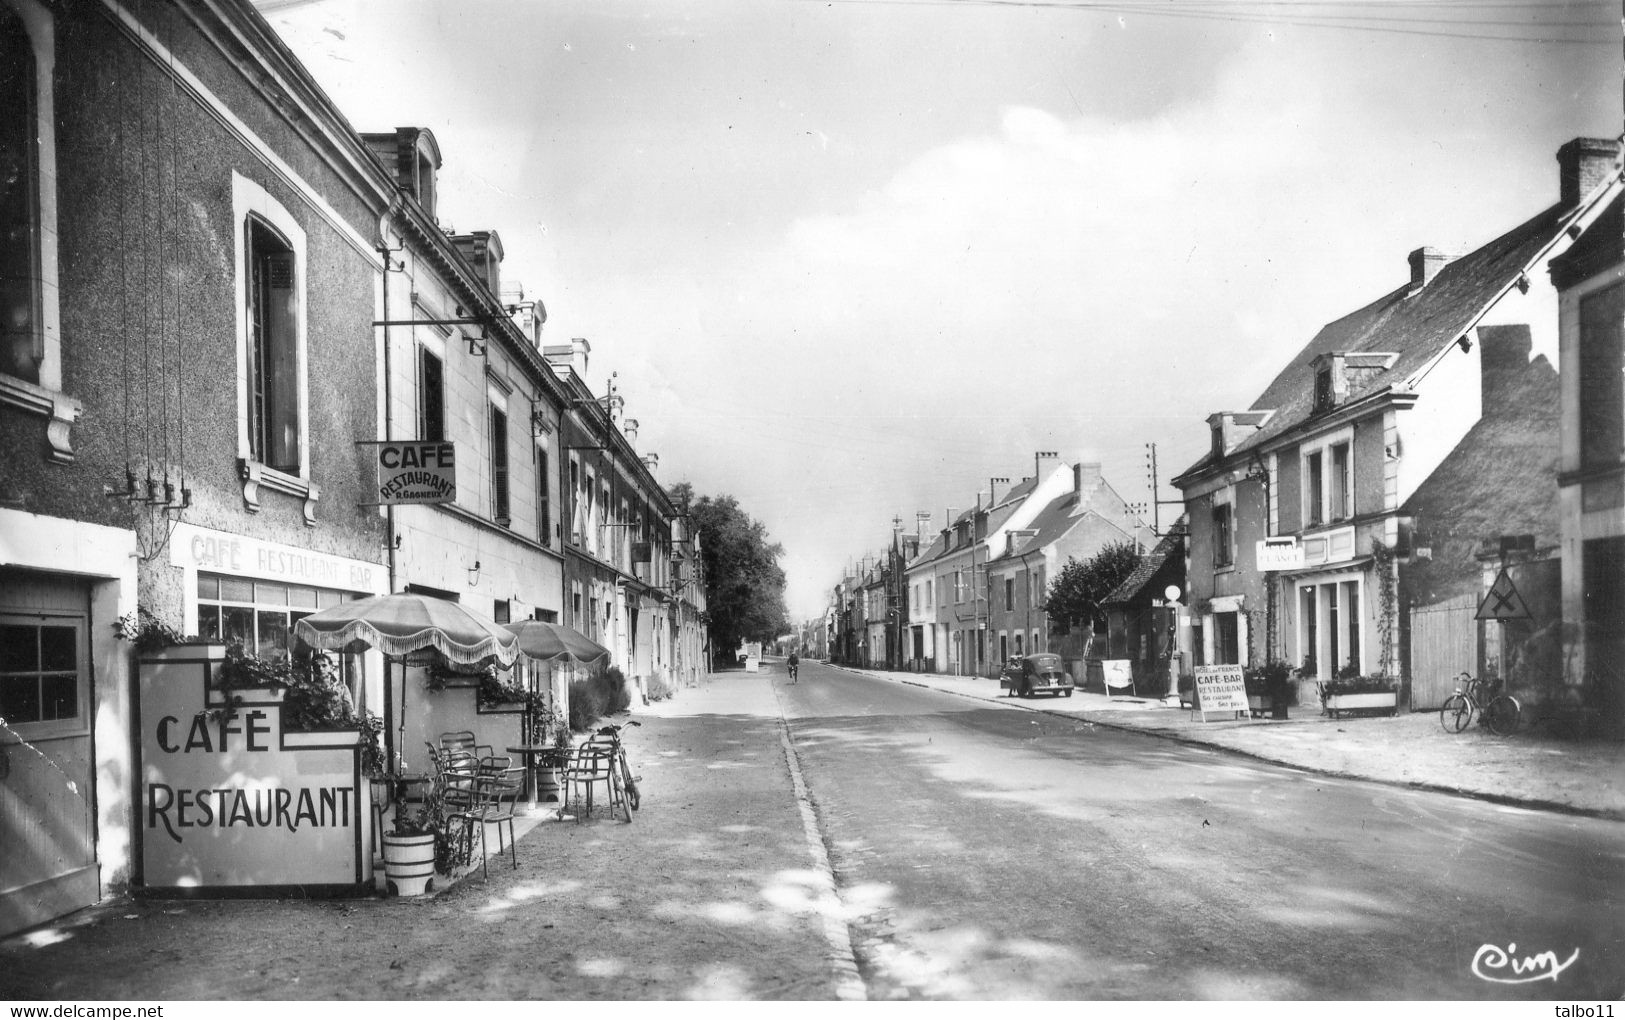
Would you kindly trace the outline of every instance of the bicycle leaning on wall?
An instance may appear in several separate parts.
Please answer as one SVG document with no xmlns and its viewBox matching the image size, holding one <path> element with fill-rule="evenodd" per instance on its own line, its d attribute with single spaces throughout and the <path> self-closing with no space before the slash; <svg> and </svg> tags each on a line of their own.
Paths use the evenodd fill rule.
<svg viewBox="0 0 1625 1020">
<path fill-rule="evenodd" d="M 1441 725 L 1447 733 L 1461 733 L 1477 715 L 1482 725 L 1498 736 L 1508 736 L 1516 730 L 1521 712 L 1521 706 L 1517 699 L 1503 691 L 1498 693 L 1489 681 L 1476 678 L 1463 671 L 1456 679 L 1456 691 L 1445 700 L 1440 711 Z"/>
</svg>

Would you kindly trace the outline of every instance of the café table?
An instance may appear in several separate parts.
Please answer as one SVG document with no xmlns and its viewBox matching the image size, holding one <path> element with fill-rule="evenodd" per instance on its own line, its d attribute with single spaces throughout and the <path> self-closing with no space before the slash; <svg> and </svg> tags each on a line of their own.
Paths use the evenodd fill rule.
<svg viewBox="0 0 1625 1020">
<path fill-rule="evenodd" d="M 507 753 L 522 756 L 528 780 L 528 809 L 534 811 L 538 804 L 539 770 L 543 768 L 562 768 L 569 749 L 553 745 L 524 744 L 506 747 Z"/>
</svg>

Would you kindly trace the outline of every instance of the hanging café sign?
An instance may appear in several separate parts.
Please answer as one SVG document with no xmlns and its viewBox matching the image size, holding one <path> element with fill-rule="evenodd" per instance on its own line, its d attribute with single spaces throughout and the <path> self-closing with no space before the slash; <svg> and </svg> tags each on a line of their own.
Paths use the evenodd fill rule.
<svg viewBox="0 0 1625 1020">
<path fill-rule="evenodd" d="M 378 505 L 407 504 L 436 504 L 454 502 L 456 498 L 455 446 L 452 442 L 436 441 L 384 441 L 361 444 L 374 446 L 376 452 Z"/>
</svg>

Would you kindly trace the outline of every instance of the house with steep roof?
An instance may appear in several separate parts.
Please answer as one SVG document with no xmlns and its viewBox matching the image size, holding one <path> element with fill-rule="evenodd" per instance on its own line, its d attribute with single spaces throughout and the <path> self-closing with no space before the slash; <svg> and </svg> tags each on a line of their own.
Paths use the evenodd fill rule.
<svg viewBox="0 0 1625 1020">
<path fill-rule="evenodd" d="M 1185 548 L 1185 519 L 1182 515 L 1140 562 L 1134 571 L 1101 602 L 1107 618 L 1107 634 L 1099 658 L 1129 661 L 1136 693 L 1152 697 L 1174 689 L 1185 658 L 1178 644 L 1177 620 L 1186 581 Z"/>
<path fill-rule="evenodd" d="M 1464 659 L 1476 646 L 1472 607 L 1484 585 L 1479 553 L 1506 535 L 1531 535 L 1534 546 L 1556 548 L 1558 417 L 1554 291 L 1546 285 L 1547 267 L 1619 191 L 1617 142 L 1578 138 L 1559 149 L 1559 201 L 1459 259 L 1424 246 L 1410 253 L 1408 281 L 1322 328 L 1246 410 L 1209 415 L 1210 451 L 1173 481 L 1183 494 L 1190 523 L 1188 584 L 1192 650 L 1198 664 L 1286 661 L 1317 681 L 1350 672 L 1404 679 L 1411 708 L 1428 708 L 1448 693 L 1448 676 L 1494 663 Z M 1450 609 L 1428 625 L 1426 640 L 1413 640 L 1412 617 L 1436 606 Z"/>
<path fill-rule="evenodd" d="M 1099 463 L 1080 463 L 1070 466 L 1071 486 L 1044 506 L 1025 527 L 1005 529 L 1005 541 L 988 563 L 988 629 L 995 662 L 1032 652 L 1061 650 L 1052 646 L 1048 617 L 1043 608 L 1048 584 L 1070 560 L 1086 561 L 1110 544 L 1127 541 L 1146 547 L 1154 536 L 1104 477 Z M 1082 679 L 1082 648 L 1078 649 L 1078 676 Z"/>
<path fill-rule="evenodd" d="M 1040 511 L 1073 485 L 1072 472 L 1053 452 L 1035 455 L 1035 474 L 1012 487 L 1006 479 L 991 479 L 985 505 L 982 492 L 977 494 L 975 507 L 962 513 L 951 507 L 945 516 L 946 526 L 907 568 L 904 580 L 911 592 L 920 585 L 923 609 L 910 615 L 911 645 L 916 634 L 921 655 L 910 660 L 926 671 L 991 675 L 998 668 L 988 638 L 987 565 L 993 554 L 1004 547 L 1006 530 L 1027 528 Z"/>
</svg>

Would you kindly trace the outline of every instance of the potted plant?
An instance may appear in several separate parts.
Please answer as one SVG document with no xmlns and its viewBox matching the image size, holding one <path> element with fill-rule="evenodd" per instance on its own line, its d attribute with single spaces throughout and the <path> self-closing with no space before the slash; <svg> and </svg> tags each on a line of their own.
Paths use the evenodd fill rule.
<svg viewBox="0 0 1625 1020">
<path fill-rule="evenodd" d="M 404 804 L 397 805 L 393 821 L 381 838 L 387 886 L 399 896 L 414 896 L 424 894 L 433 882 L 444 825 L 444 807 L 438 790 L 439 780 L 436 776 L 430 782 L 418 807 L 408 812 Z"/>
<path fill-rule="evenodd" d="M 1245 670 L 1244 677 L 1251 712 L 1256 716 L 1266 711 L 1270 712 L 1273 719 L 1284 719 L 1288 717 L 1287 710 L 1295 691 L 1290 668 L 1283 662 L 1272 660 L 1263 665 Z"/>
<path fill-rule="evenodd" d="M 1349 676 L 1340 673 L 1339 677 L 1325 682 L 1322 686 L 1321 700 L 1325 710 L 1336 719 L 1343 712 L 1375 711 L 1392 715 L 1397 713 L 1398 682 L 1388 677 L 1355 675 Z"/>
<path fill-rule="evenodd" d="M 398 895 L 420 895 L 430 887 L 436 874 L 450 876 L 470 862 L 472 849 L 468 842 L 454 839 L 450 824 L 442 753 L 430 743 L 428 750 L 430 765 L 420 802 L 409 810 L 404 803 L 397 803 L 393 820 L 382 836 L 386 880 Z"/>
</svg>

